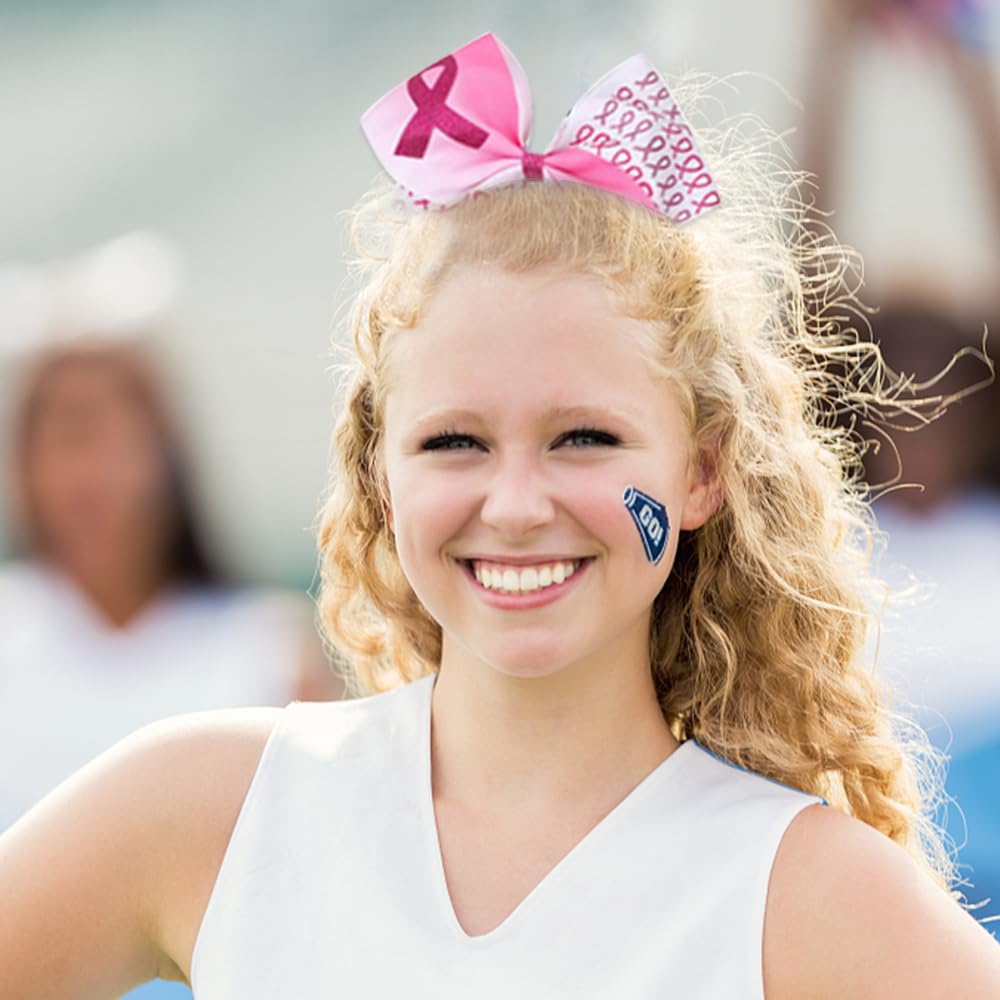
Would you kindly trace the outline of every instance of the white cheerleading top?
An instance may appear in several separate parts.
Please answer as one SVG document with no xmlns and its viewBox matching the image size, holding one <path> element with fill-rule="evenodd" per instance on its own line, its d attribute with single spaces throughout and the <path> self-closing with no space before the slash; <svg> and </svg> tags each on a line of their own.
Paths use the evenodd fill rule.
<svg viewBox="0 0 1000 1000">
<path fill-rule="evenodd" d="M 458 923 L 447 892 L 433 812 L 430 761 L 432 675 L 389 693 L 334 704 L 293 703 L 284 709 L 266 744 L 226 851 L 197 936 L 191 974 L 195 1000 L 398 1000 L 560 1000 L 635 1000 L 682 997 L 686 1000 L 759 1000 L 763 997 L 762 936 L 768 881 L 779 842 L 793 817 L 808 805 L 825 801 L 726 763 L 692 740 L 683 743 L 576 845 L 500 925 L 482 936 L 468 936 Z"/>
</svg>

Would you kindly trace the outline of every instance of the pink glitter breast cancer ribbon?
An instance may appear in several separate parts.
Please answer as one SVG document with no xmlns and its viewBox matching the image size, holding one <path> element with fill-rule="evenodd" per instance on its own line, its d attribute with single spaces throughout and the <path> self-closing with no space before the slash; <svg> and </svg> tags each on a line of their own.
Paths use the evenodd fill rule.
<svg viewBox="0 0 1000 1000">
<path fill-rule="evenodd" d="M 596 82 L 570 110 L 544 154 L 526 150 L 531 127 L 531 99 L 525 73 L 511 52 L 489 32 L 422 70 L 381 98 L 362 117 L 362 127 L 381 164 L 419 206 L 450 206 L 475 192 L 528 180 L 566 180 L 591 185 L 643 204 L 680 224 L 691 220 L 720 205 L 721 199 L 689 126 L 658 72 L 643 55 L 634 55 Z"/>
</svg>

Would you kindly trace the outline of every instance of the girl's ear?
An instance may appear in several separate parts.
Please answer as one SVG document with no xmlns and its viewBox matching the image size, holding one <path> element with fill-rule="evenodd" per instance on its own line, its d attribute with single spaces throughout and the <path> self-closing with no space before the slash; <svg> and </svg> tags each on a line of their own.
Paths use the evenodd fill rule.
<svg viewBox="0 0 1000 1000">
<path fill-rule="evenodd" d="M 688 485 L 688 490 L 680 520 L 680 530 L 691 530 L 701 527 L 722 505 L 724 498 L 724 492 L 718 469 L 718 449 L 701 450 L 692 462 L 691 474 Z"/>
</svg>

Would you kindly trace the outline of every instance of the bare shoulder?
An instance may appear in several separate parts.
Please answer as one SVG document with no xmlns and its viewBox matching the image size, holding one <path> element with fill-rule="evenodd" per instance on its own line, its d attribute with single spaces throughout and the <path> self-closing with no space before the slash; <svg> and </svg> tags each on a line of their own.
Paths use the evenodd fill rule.
<svg viewBox="0 0 1000 1000">
<path fill-rule="evenodd" d="M 216 711 L 172 718 L 142 733 L 136 763 L 153 782 L 162 782 L 163 793 L 155 796 L 148 806 L 158 821 L 158 844 L 161 861 L 155 872 L 154 898 L 159 900 L 159 924 L 157 937 L 166 959 L 188 980 L 191 956 L 200 923 L 238 816 L 266 744 L 281 711 L 275 707 Z"/>
<path fill-rule="evenodd" d="M 819 1000 L 848 996 L 862 1000 L 898 996 L 924 1000 L 955 996 L 976 1000 L 1000 997 L 1000 946 L 960 905 L 939 888 L 904 850 L 867 824 L 823 805 L 813 805 L 800 812 L 786 830 L 774 862 L 768 894 L 764 936 L 764 975 L 766 1000 Z"/>
<path fill-rule="evenodd" d="M 139 730 L 84 767 L 0 837 L 0 967 L 5 970 L 3 986 L 22 998 L 71 996 L 81 998 L 115 995 L 151 977 L 187 978 L 197 930 L 233 828 L 266 743 L 281 710 L 264 708 L 206 712 L 171 718 Z"/>
</svg>

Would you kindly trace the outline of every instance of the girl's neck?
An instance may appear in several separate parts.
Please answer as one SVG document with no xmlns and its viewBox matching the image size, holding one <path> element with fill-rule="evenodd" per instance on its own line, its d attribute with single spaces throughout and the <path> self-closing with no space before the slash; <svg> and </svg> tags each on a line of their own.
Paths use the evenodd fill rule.
<svg viewBox="0 0 1000 1000">
<path fill-rule="evenodd" d="M 432 759 L 435 797 L 443 796 L 468 803 L 489 802 L 496 809 L 530 809 L 592 799 L 619 800 L 678 747 L 659 709 L 648 665 L 647 631 L 637 629 L 637 634 L 591 658 L 544 677 L 515 678 L 469 656 L 464 650 L 445 650 L 432 701 Z"/>
</svg>

